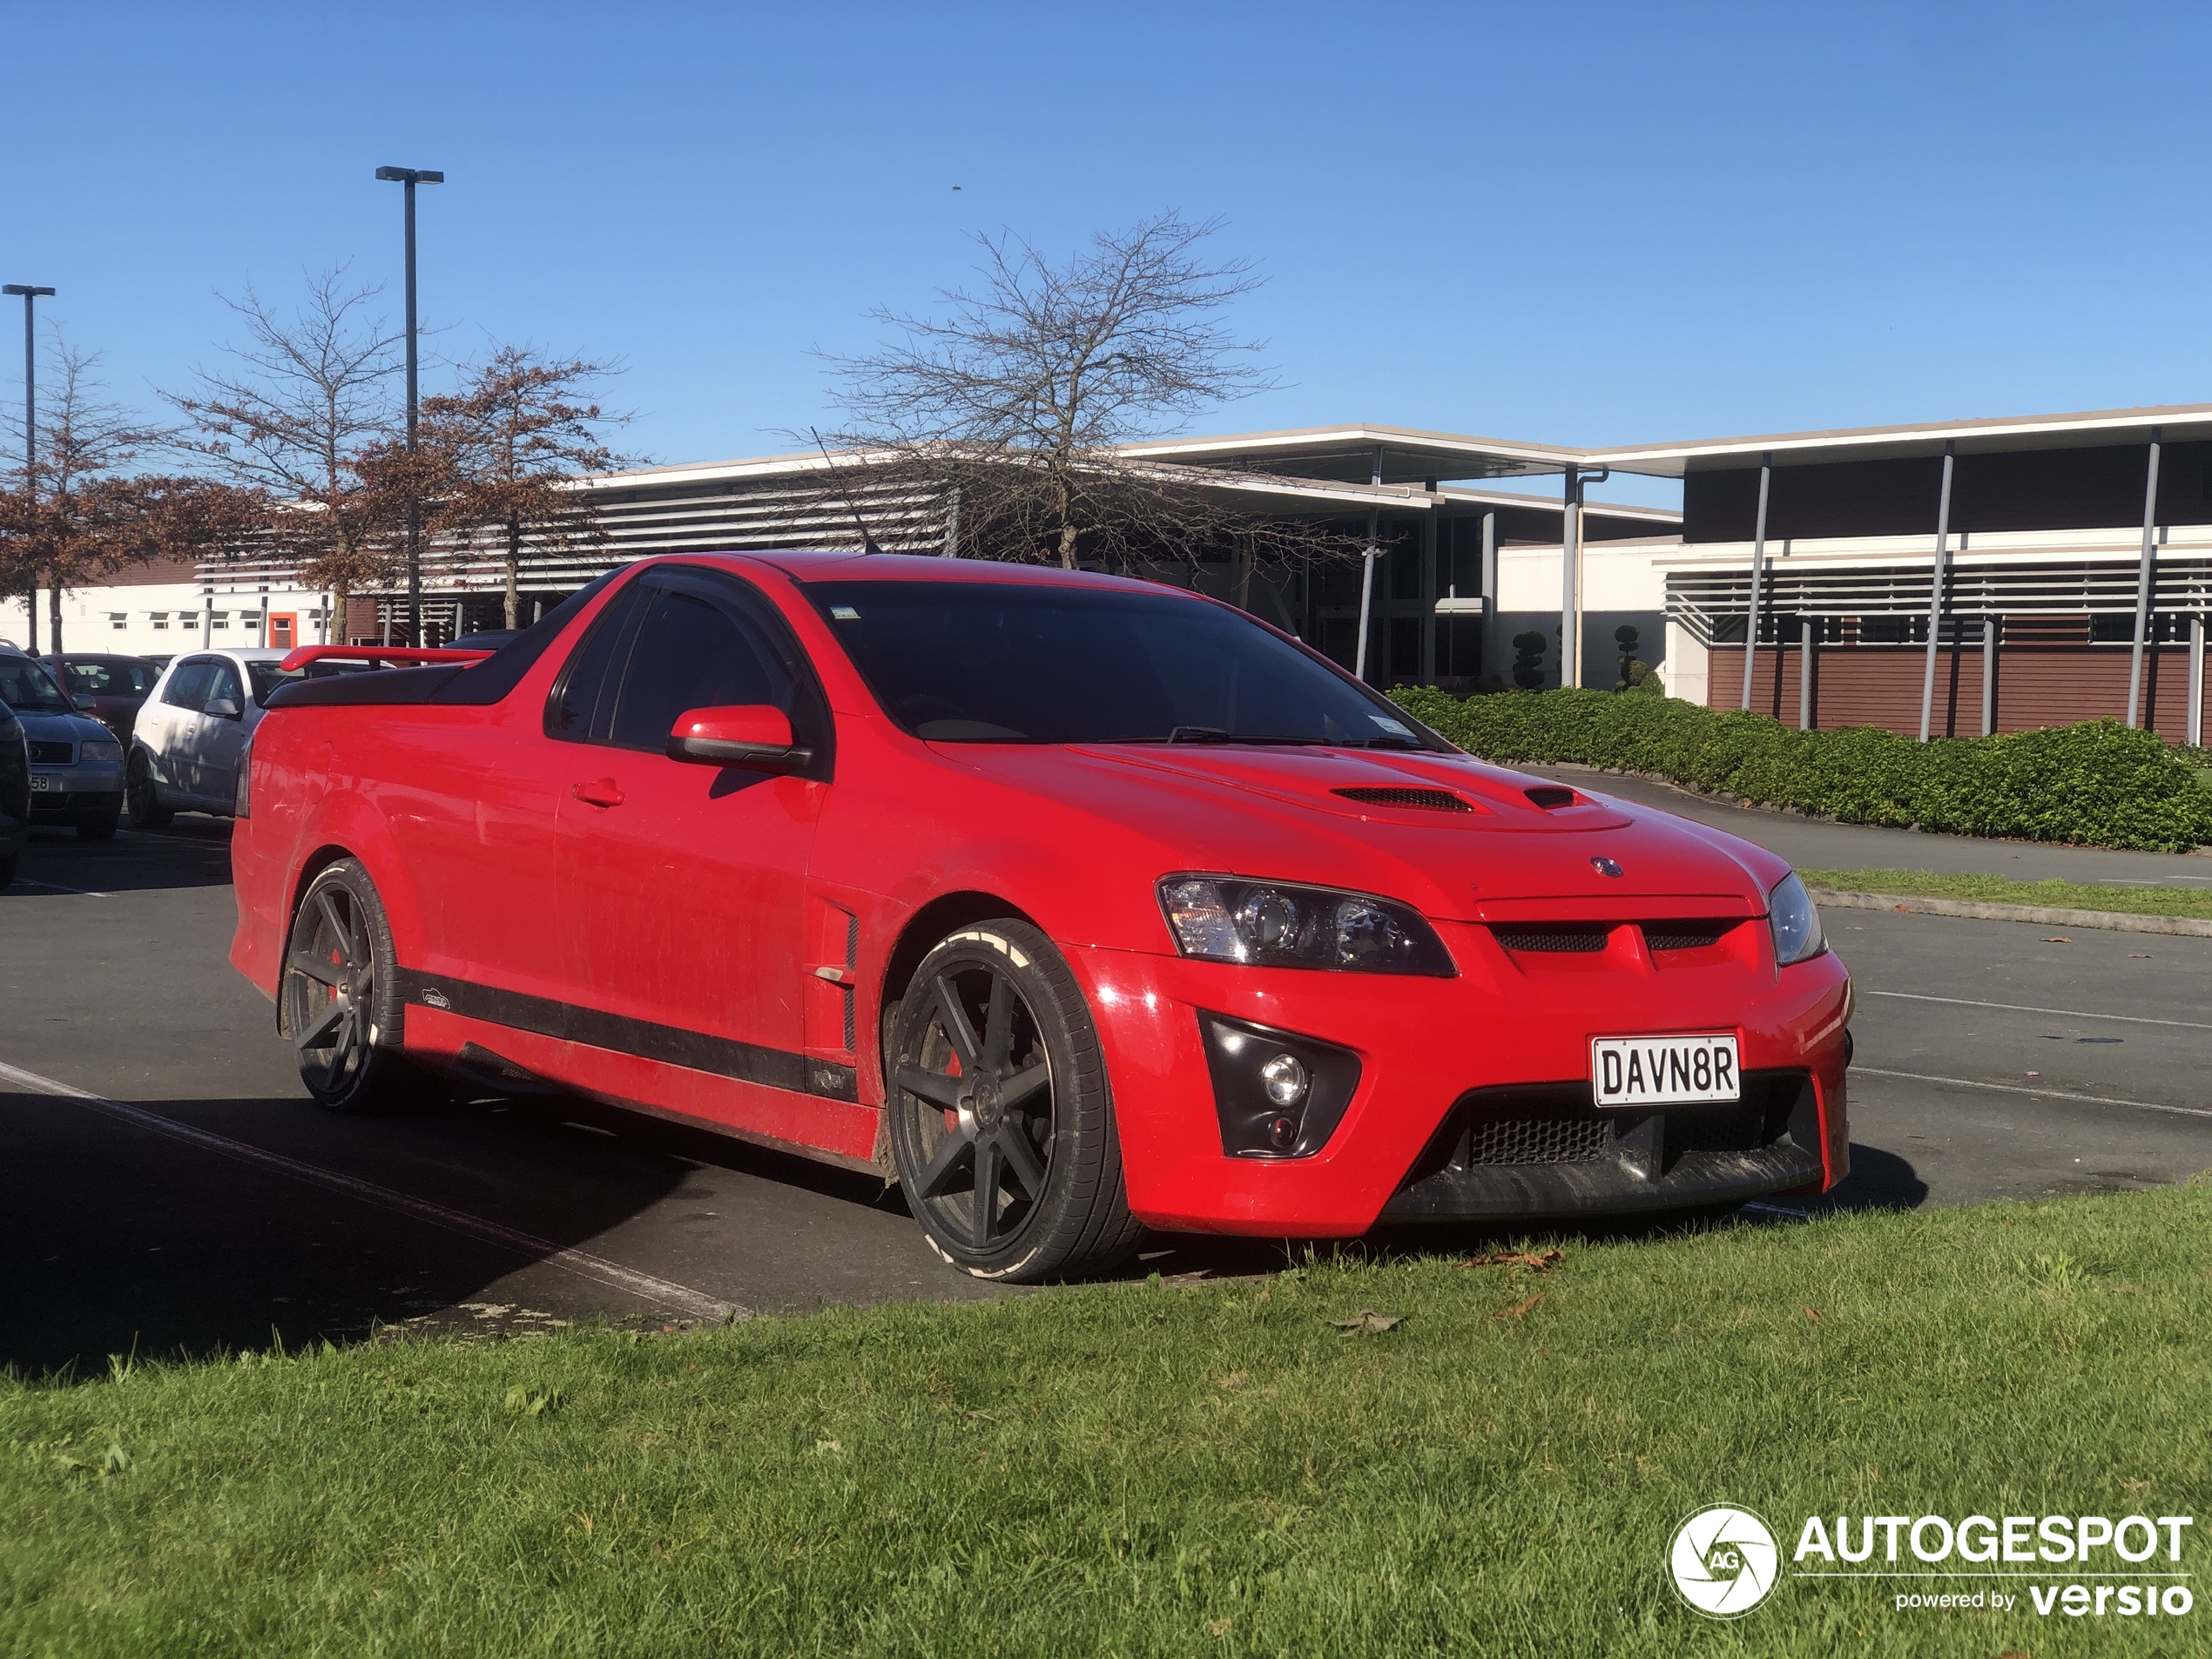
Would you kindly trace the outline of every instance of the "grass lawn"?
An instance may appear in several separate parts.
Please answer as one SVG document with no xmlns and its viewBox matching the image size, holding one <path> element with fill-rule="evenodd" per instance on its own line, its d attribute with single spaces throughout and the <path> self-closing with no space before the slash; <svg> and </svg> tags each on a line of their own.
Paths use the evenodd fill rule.
<svg viewBox="0 0 2212 1659">
<path fill-rule="evenodd" d="M 2028 881 L 1978 874 L 1943 874 L 1926 871 L 1800 869 L 1799 874 L 1809 887 L 1909 896 L 1932 896 L 1975 901 L 2212 920 L 2212 883 L 2202 888 L 2071 884 L 2055 880 Z M 2205 874 L 2212 877 L 2212 861 L 2207 861 Z"/>
<path fill-rule="evenodd" d="M 476 1348 L 409 1342 L 179 1366 L 138 1364 L 89 1382 L 0 1383 L 0 1651 L 16 1655 L 308 1654 L 1577 1655 L 2205 1652 L 2212 1607 L 2159 1621 L 1952 1612 L 1894 1612 L 1894 1585 L 1788 1582 L 1740 1622 L 1709 1622 L 1680 1605 L 1661 1569 L 1667 1541 L 1691 1510 L 1725 1499 L 1762 1512 L 1791 1552 L 1807 1514 L 2200 1514 L 2181 1567 L 2210 1549 L 2212 1184 L 2141 1193 L 1776 1225 L 1725 1224 L 1617 1241 L 1568 1238 L 1555 1267 L 1460 1266 L 1456 1254 L 1301 1266 L 1262 1281 L 1066 1287 L 988 1305 L 901 1305 L 649 1336 L 596 1328 Z M 1385 1332 L 1340 1334 L 1366 1309 L 1404 1321 Z"/>
</svg>

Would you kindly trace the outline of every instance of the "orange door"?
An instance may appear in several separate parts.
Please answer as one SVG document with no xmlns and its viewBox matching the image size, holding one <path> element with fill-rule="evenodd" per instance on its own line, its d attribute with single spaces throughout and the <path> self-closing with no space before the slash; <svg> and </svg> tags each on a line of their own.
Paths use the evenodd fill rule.
<svg viewBox="0 0 2212 1659">
<path fill-rule="evenodd" d="M 288 651 L 295 644 L 296 613 L 272 613 L 269 618 L 269 641 L 272 647 Z"/>
</svg>

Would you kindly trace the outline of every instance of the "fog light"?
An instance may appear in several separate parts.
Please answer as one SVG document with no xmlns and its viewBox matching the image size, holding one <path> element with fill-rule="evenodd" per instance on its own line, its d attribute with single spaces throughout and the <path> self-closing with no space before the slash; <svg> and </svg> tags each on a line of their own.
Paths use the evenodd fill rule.
<svg viewBox="0 0 2212 1659">
<path fill-rule="evenodd" d="M 1357 1055 L 1337 1045 L 1200 1010 L 1198 1017 L 1225 1155 L 1232 1157 L 1299 1158 L 1315 1156 L 1327 1144 L 1356 1092 L 1362 1069 Z"/>
<path fill-rule="evenodd" d="M 1285 1053 L 1276 1055 L 1262 1067 L 1259 1075 L 1268 1097 L 1277 1106 L 1286 1109 L 1295 1108 L 1304 1101 L 1310 1089 L 1311 1078 L 1307 1068 L 1294 1055 Z"/>
</svg>

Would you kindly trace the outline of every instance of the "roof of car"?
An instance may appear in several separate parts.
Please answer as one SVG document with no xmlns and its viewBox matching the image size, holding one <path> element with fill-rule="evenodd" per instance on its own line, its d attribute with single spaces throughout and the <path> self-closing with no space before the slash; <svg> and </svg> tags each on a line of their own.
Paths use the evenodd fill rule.
<svg viewBox="0 0 2212 1659">
<path fill-rule="evenodd" d="M 241 647 L 206 647 L 179 653 L 171 660 L 174 662 L 205 657 L 222 657 L 249 663 L 280 661 L 290 653 L 287 649 L 280 648 Z"/>
</svg>

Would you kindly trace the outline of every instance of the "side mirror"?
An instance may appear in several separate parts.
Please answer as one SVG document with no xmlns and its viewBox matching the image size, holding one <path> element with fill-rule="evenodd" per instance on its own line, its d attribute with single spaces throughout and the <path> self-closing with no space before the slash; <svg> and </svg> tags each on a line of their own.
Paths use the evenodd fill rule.
<svg viewBox="0 0 2212 1659">
<path fill-rule="evenodd" d="M 233 720 L 240 719 L 242 713 L 241 707 L 235 700 L 228 698 L 218 698 L 211 700 L 206 705 L 203 711 L 209 716 Z"/>
<path fill-rule="evenodd" d="M 794 746 L 794 734 L 787 716 L 772 705 L 753 705 L 698 708 L 680 715 L 670 734 L 665 752 L 673 759 L 698 764 L 737 767 L 772 773 L 792 773 L 802 770 L 813 760 L 812 750 Z"/>
</svg>

